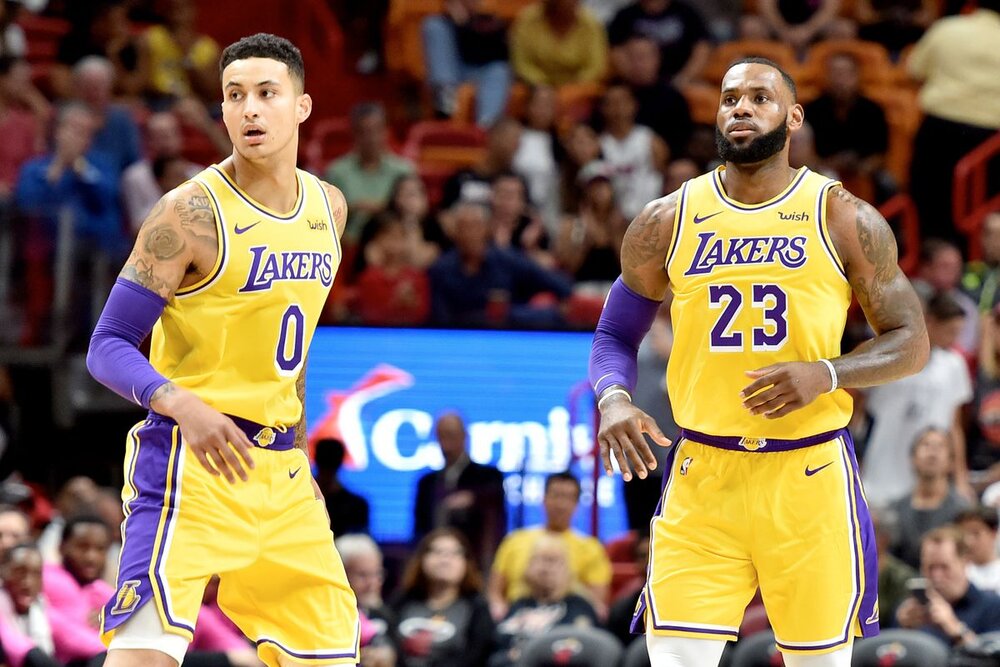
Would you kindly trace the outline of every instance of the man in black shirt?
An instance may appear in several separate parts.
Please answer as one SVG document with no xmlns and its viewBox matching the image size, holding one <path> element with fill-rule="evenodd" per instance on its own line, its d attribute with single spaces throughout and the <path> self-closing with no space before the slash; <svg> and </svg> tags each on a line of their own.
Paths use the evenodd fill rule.
<svg viewBox="0 0 1000 667">
<path fill-rule="evenodd" d="M 615 62 L 620 62 L 624 58 L 620 48 L 632 35 L 641 35 L 651 38 L 659 45 L 662 56 L 661 74 L 677 86 L 681 86 L 698 78 L 711 52 L 708 31 L 700 15 L 691 7 L 676 0 L 641 0 L 624 8 L 617 13 L 608 28 L 608 35 Z"/>
</svg>

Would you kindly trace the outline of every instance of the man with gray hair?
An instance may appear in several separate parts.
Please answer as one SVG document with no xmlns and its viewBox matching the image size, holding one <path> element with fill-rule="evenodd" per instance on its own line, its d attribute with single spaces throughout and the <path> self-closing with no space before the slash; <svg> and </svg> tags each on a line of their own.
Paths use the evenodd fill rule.
<svg viewBox="0 0 1000 667">
<path fill-rule="evenodd" d="M 139 130 L 129 111 L 123 106 L 112 103 L 115 73 L 113 64 L 104 57 L 93 55 L 81 59 L 72 70 L 73 91 L 76 99 L 90 110 L 95 119 L 96 129 L 93 138 L 93 149 L 105 155 L 120 175 L 125 168 L 141 159 Z"/>
<path fill-rule="evenodd" d="M 553 293 L 560 301 L 572 293 L 572 283 L 562 274 L 542 268 L 516 248 L 501 249 L 490 244 L 489 209 L 480 202 L 460 201 L 450 210 L 453 226 L 454 248 L 441 256 L 428 271 L 432 289 L 432 319 L 434 323 L 447 326 L 466 325 L 545 327 L 558 326 L 562 322 L 558 307 L 536 307 L 528 303 L 540 293 Z"/>
<path fill-rule="evenodd" d="M 369 643 L 362 647 L 361 664 L 367 667 L 391 667 L 395 664 L 397 652 L 392 638 L 395 634 L 396 616 L 383 600 L 382 593 L 384 578 L 383 556 L 377 544 L 368 535 L 357 533 L 344 535 L 335 540 L 335 545 L 343 563 L 348 581 L 357 598 L 359 609 L 369 620 L 377 632 Z"/>
</svg>

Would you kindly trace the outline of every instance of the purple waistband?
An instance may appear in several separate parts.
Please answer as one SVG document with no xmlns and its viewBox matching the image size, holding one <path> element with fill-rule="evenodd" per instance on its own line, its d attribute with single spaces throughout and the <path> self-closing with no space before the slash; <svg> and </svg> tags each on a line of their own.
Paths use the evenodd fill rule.
<svg viewBox="0 0 1000 667">
<path fill-rule="evenodd" d="M 232 415 L 226 415 L 244 432 L 253 444 L 260 448 L 277 451 L 287 451 L 295 448 L 295 438 L 294 427 L 286 427 L 281 430 L 276 427 L 265 426 L 243 418 Z M 174 420 L 151 410 L 147 419 L 167 422 L 171 424 L 177 424 Z"/>
<path fill-rule="evenodd" d="M 847 429 L 843 428 L 818 434 L 800 439 L 777 439 L 742 436 L 716 436 L 681 428 L 681 438 L 694 442 L 734 451 L 771 452 L 791 451 L 831 441 L 847 434 Z"/>
</svg>

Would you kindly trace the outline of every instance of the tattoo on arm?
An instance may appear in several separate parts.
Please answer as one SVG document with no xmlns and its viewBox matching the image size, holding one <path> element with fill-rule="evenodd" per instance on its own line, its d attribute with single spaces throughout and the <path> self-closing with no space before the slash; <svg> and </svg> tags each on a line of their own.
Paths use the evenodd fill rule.
<svg viewBox="0 0 1000 667">
<path fill-rule="evenodd" d="M 308 361 L 308 354 L 304 361 L 300 372 L 296 382 L 296 389 L 299 400 L 302 406 L 302 412 L 300 421 L 295 427 L 295 446 L 303 451 L 308 455 L 308 448 L 307 425 L 305 406 L 305 387 L 306 365 Z"/>
<path fill-rule="evenodd" d="M 214 245 L 218 242 L 216 236 L 215 215 L 208 197 L 204 195 L 194 195 L 184 199 L 180 199 L 175 203 L 174 210 L 183 229 L 193 235 L 196 239 L 209 242 Z"/>
<path fill-rule="evenodd" d="M 178 255 L 185 247 L 184 239 L 180 235 L 169 223 L 163 223 L 149 229 L 144 235 L 144 245 L 146 252 L 158 260 L 168 260 Z"/>
<path fill-rule="evenodd" d="M 176 392 L 177 388 L 173 383 L 168 381 L 155 390 L 149 401 L 151 406 L 157 401 L 162 399 Z"/>
<path fill-rule="evenodd" d="M 665 267 L 666 256 L 672 228 L 676 197 L 672 195 L 650 205 L 631 222 L 622 241 L 621 260 L 623 277 L 630 286 L 649 298 L 660 299 L 664 297 L 668 282 Z"/>
</svg>

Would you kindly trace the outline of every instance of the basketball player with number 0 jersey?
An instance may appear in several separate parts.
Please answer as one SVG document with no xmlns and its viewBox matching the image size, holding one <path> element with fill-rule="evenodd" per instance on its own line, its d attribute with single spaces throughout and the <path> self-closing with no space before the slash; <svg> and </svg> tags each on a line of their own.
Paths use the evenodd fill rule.
<svg viewBox="0 0 1000 667">
<path fill-rule="evenodd" d="M 102 610 L 101 633 L 109 648 L 106 667 L 175 667 L 182 662 L 193 633 L 206 583 L 214 573 L 220 576 L 218 600 L 222 609 L 258 647 L 259 658 L 269 666 L 303 664 L 354 664 L 358 661 L 359 621 L 355 599 L 334 546 L 322 496 L 310 474 L 303 403 L 307 349 L 341 260 L 340 238 L 346 219 L 346 204 L 339 190 L 296 168 L 299 125 L 309 117 L 313 103 L 305 91 L 301 52 L 286 39 L 259 33 L 226 47 L 220 61 L 223 119 L 234 147 L 233 155 L 165 195 L 145 220 L 130 256 L 112 290 L 91 341 L 87 363 L 94 377 L 127 399 L 149 408 L 149 416 L 128 433 L 125 462 L 123 542 L 116 595 Z M 152 332 L 149 361 L 136 348 Z"/>
<path fill-rule="evenodd" d="M 853 638 L 879 633 L 874 535 L 847 426 L 853 408 L 845 388 L 878 385 L 918 371 L 928 359 L 928 342 L 919 301 L 899 267 L 893 234 L 881 214 L 831 179 L 788 163 L 789 133 L 799 130 L 805 118 L 791 77 L 768 59 L 747 57 L 731 65 L 722 82 L 715 138 L 724 166 L 684 183 L 677 191 L 650 203 L 628 228 L 622 247 L 622 275 L 610 291 L 593 342 L 589 373 L 602 413 L 598 437 L 605 470 L 611 475 L 613 456 L 626 481 L 656 466 L 645 435 L 661 445 L 672 445 L 652 419 L 630 403 L 636 376 L 636 352 L 669 288 L 672 293 L 673 346 L 667 372 L 668 394 L 680 434 L 668 453 L 661 502 L 651 522 L 650 564 L 632 630 L 644 629 L 652 667 L 716 667 L 726 642 L 736 640 L 745 609 L 759 586 L 778 646 L 788 667 L 850 667 Z M 844 355 L 839 349 L 852 296 L 857 297 L 876 336 Z"/>
</svg>

